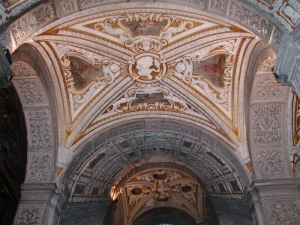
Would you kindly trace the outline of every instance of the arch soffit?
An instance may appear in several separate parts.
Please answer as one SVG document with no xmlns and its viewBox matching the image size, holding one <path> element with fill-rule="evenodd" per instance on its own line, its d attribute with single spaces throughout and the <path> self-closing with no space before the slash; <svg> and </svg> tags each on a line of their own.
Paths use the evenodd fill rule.
<svg viewBox="0 0 300 225">
<path fill-rule="evenodd" d="M 55 125 L 55 118 L 52 117 L 53 113 L 48 95 L 43 84 L 41 74 L 48 72 L 40 68 L 35 68 L 36 64 L 30 64 L 32 59 L 28 54 L 27 56 L 26 51 L 16 53 L 12 56 L 16 59 L 11 66 L 14 74 L 12 82 L 19 96 L 23 109 L 24 114 L 26 119 L 28 156 L 25 183 L 35 183 L 39 182 L 44 183 L 49 183 L 54 181 L 55 173 L 56 152 L 55 151 L 57 145 L 55 137 L 56 126 Z"/>
<path fill-rule="evenodd" d="M 231 148 L 221 140 L 207 133 L 185 124 L 184 128 L 173 121 L 154 121 L 147 123 L 147 121 L 136 121 L 127 123 L 117 127 L 108 129 L 101 134 L 96 136 L 87 144 L 78 149 L 77 154 L 69 165 L 63 169 L 59 177 L 63 185 L 68 188 L 72 196 L 78 184 L 82 183 L 86 191 L 81 195 L 73 196 L 73 201 L 81 201 L 90 195 L 93 186 L 98 186 L 96 182 L 103 184 L 100 196 L 93 198 L 89 198 L 95 200 L 110 197 L 101 195 L 105 189 L 109 189 L 115 184 L 121 181 L 123 177 L 133 169 L 151 163 L 167 163 L 172 162 L 180 165 L 184 165 L 199 176 L 204 183 L 209 184 L 208 189 L 213 196 L 221 196 L 218 184 L 224 182 L 225 190 L 231 180 L 237 180 L 241 190 L 250 183 L 248 177 L 250 172 L 246 169 L 246 165 L 242 163 L 234 156 L 235 154 Z M 88 180 L 95 180 L 94 184 L 89 184 Z M 241 192 L 236 197 L 241 199 Z M 212 170 L 216 173 L 213 178 Z M 231 192 L 230 196 L 234 197 L 235 195 Z M 215 186 L 214 191 L 211 186 Z M 157 143 L 154 147 L 153 143 Z"/>
</svg>

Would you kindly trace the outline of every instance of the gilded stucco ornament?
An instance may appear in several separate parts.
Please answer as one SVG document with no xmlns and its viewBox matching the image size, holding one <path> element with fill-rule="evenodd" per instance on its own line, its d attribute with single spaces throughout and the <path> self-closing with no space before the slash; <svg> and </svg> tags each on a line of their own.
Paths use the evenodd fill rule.
<svg viewBox="0 0 300 225">
<path fill-rule="evenodd" d="M 155 170 L 138 174 L 127 182 L 122 189 L 118 190 L 119 195 L 126 200 L 127 204 L 124 204 L 124 217 L 129 221 L 131 220 L 144 211 L 152 208 L 161 206 L 170 207 L 177 207 L 187 212 L 199 221 L 203 221 L 202 202 L 202 190 L 195 180 L 186 175 L 176 171 L 168 170 Z M 116 188 L 113 193 L 117 193 Z"/>
</svg>

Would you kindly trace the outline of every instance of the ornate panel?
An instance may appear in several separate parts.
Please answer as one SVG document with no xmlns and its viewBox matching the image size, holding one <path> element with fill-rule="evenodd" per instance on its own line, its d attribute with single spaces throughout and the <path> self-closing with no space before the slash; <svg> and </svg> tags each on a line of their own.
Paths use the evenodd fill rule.
<svg viewBox="0 0 300 225">
<path fill-rule="evenodd" d="M 299 23 L 300 19 L 300 5 L 299 1 L 292 0 L 280 1 L 275 1 L 269 0 L 271 1 L 261 0 L 256 0 L 254 3 L 260 8 L 265 11 L 269 13 L 277 19 L 287 30 L 291 32 L 296 26 Z"/>
<path fill-rule="evenodd" d="M 21 204 L 16 215 L 14 225 L 25 225 L 34 224 L 39 225 L 43 223 L 43 219 L 45 211 L 45 205 L 39 204 Z"/>
<path fill-rule="evenodd" d="M 52 179 L 54 159 L 53 160 L 53 155 L 52 151 L 43 151 L 41 152 L 29 152 L 28 165 L 26 180 L 27 183 L 50 183 Z"/>
<path fill-rule="evenodd" d="M 78 2 L 80 9 L 83 9 L 99 5 L 104 4 L 116 2 L 123 2 L 120 0 L 100 0 L 102 1 L 96 0 L 78 0 Z"/>
<path fill-rule="evenodd" d="M 278 53 L 281 41 L 281 40 L 283 37 L 283 35 L 281 31 L 276 27 L 274 27 L 271 40 L 270 45 L 274 50 L 274 51 Z"/>
<path fill-rule="evenodd" d="M 0 38 L 0 42 L 1 46 L 5 47 L 5 48 L 9 49 L 10 52 L 12 52 L 13 48 L 12 40 L 11 39 L 9 30 L 11 29 L 9 27 L 8 29 L 1 33 Z"/>
<path fill-rule="evenodd" d="M 51 2 L 49 3 L 40 5 L 33 10 L 28 13 L 11 25 L 11 31 L 17 44 L 21 44 L 24 39 L 26 36 L 31 34 L 31 32 L 44 25 L 56 19 L 56 16 L 54 4 Z"/>
<path fill-rule="evenodd" d="M 58 9 L 61 15 L 63 16 L 69 14 L 73 12 L 76 12 L 78 9 L 77 4 L 77 0 L 56 0 L 56 1 L 58 5 Z"/>
<path fill-rule="evenodd" d="M 252 101 L 269 101 L 267 100 L 283 101 L 285 100 L 286 86 L 279 84 L 274 74 L 270 73 L 268 74 L 258 74 L 255 76 L 255 80 L 253 85 L 252 96 L 251 95 Z M 264 61 L 260 67 L 258 69 L 259 72 L 268 72 L 272 69 L 274 64 L 273 63 L 274 61 L 270 58 L 268 58 L 268 59 Z"/>
<path fill-rule="evenodd" d="M 212 0 L 210 1 L 209 2 L 209 10 L 212 11 L 222 14 L 226 14 L 227 7 L 228 1 L 229 0 Z"/>
<path fill-rule="evenodd" d="M 45 92 L 42 84 L 39 78 L 34 78 L 36 79 L 14 79 L 13 82 L 18 92 L 21 97 L 22 105 L 25 106 L 33 105 L 38 104 L 47 104 L 47 96 Z"/>
<path fill-rule="evenodd" d="M 260 14 L 249 7 L 246 6 L 240 3 L 231 1 L 229 4 L 229 17 L 241 23 L 247 27 L 260 34 L 262 38 L 266 41 L 268 41 L 272 31 L 272 22 L 265 18 Z"/>
<path fill-rule="evenodd" d="M 284 113 L 283 115 L 284 109 L 283 110 L 284 104 L 253 104 L 251 108 L 250 126 L 251 132 L 251 140 L 254 145 L 274 145 L 283 144 L 283 123 Z"/>
<path fill-rule="evenodd" d="M 35 70 L 28 64 L 22 61 L 15 61 L 17 62 L 13 62 L 13 64 L 11 66 L 12 72 L 13 70 L 14 77 L 12 79 L 14 80 L 20 78 L 27 78 L 36 77 L 38 76 Z"/>
<path fill-rule="evenodd" d="M 288 200 L 274 201 L 269 201 L 265 203 L 265 207 L 267 212 L 268 212 L 269 224 L 272 225 L 277 225 L 281 224 L 282 225 L 286 225 L 288 224 L 293 225 L 300 224 L 300 205 L 299 200 L 289 199 Z"/>
<path fill-rule="evenodd" d="M 25 112 L 27 120 L 27 125 L 28 139 L 29 143 L 28 144 L 29 148 L 43 148 L 52 147 L 54 142 L 53 135 L 52 120 L 51 116 L 50 109 L 46 108 L 38 108 L 34 109 L 26 110 Z"/>
<path fill-rule="evenodd" d="M 275 148 L 269 149 L 253 149 L 252 151 L 253 157 L 252 155 L 254 165 L 253 169 L 257 177 L 257 179 L 272 179 L 285 178 L 289 176 L 287 170 L 287 162 L 284 151 L 286 150 L 282 149 L 273 149 Z"/>
</svg>

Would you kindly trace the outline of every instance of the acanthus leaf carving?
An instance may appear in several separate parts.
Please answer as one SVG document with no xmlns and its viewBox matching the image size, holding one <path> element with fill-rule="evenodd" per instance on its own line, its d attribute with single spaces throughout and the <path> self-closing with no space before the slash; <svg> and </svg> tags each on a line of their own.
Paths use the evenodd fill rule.
<svg viewBox="0 0 300 225">
<path fill-rule="evenodd" d="M 285 165 L 285 161 L 284 152 L 280 149 L 260 149 L 254 151 L 254 157 L 255 159 L 254 164 L 256 165 L 258 178 L 263 179 L 270 179 L 283 178 L 287 176 Z"/>
<path fill-rule="evenodd" d="M 35 71 L 31 66 L 24 62 L 20 61 L 17 61 L 13 63 L 11 67 L 14 74 L 14 77 L 27 78 L 30 77 L 37 77 L 37 75 Z M 12 78 L 14 79 L 16 78 Z"/>
<path fill-rule="evenodd" d="M 56 17 L 55 8 L 53 3 L 52 2 L 47 4 L 43 4 L 39 6 L 29 13 L 25 15 L 18 20 L 11 26 L 13 36 L 18 43 L 23 37 L 30 34 L 33 30 L 55 19 Z"/>
<path fill-rule="evenodd" d="M 76 10 L 76 4 L 74 0 L 59 0 L 58 2 L 60 6 L 60 11 L 61 9 L 62 14 L 67 14 Z"/>
<path fill-rule="evenodd" d="M 50 147 L 54 144 L 52 144 L 53 140 L 52 134 L 51 123 L 50 113 L 45 109 L 32 109 L 27 112 L 28 117 L 28 121 L 29 143 L 29 147 L 36 148 L 43 148 Z"/>
<path fill-rule="evenodd" d="M 27 225 L 38 224 L 42 224 L 45 210 L 45 206 L 43 205 L 31 205 L 27 204 L 25 205 L 21 204 L 19 209 L 18 212 L 15 224 L 18 225 Z"/>
<path fill-rule="evenodd" d="M 266 40 L 270 37 L 272 29 L 272 25 L 270 21 L 262 16 L 262 15 L 241 4 L 240 3 L 231 1 L 229 4 L 229 17 L 238 21 L 258 33 Z"/>
<path fill-rule="evenodd" d="M 29 166 L 27 178 L 27 182 L 32 183 L 41 183 L 39 182 L 45 183 L 50 182 L 52 175 L 52 166 L 53 162 L 52 155 L 51 153 L 43 153 L 31 152 L 30 155 L 29 162 Z"/>
<path fill-rule="evenodd" d="M 44 103 L 46 100 L 44 91 L 41 89 L 42 85 L 35 79 L 27 79 L 25 80 L 17 80 L 13 82 L 17 85 L 17 86 L 22 96 L 22 98 L 25 104 L 33 104 Z"/>
<path fill-rule="evenodd" d="M 286 86 L 279 84 L 276 79 L 274 75 L 275 74 L 257 74 L 254 83 L 253 97 L 253 100 L 277 100 L 281 99 L 282 101 L 285 97 L 285 94 Z M 262 69 L 268 67 L 269 63 L 268 65 L 262 66 Z"/>
<path fill-rule="evenodd" d="M 256 145 L 275 144 L 282 143 L 282 113 L 283 113 L 281 104 L 258 104 L 253 106 L 252 111 L 252 120 L 253 140 Z"/>
<path fill-rule="evenodd" d="M 280 225 L 278 224 L 287 225 L 295 225 L 300 223 L 300 205 L 298 200 L 296 200 L 290 199 L 292 200 L 272 201 L 266 203 L 266 208 L 269 214 L 270 222 L 271 225 Z"/>
</svg>

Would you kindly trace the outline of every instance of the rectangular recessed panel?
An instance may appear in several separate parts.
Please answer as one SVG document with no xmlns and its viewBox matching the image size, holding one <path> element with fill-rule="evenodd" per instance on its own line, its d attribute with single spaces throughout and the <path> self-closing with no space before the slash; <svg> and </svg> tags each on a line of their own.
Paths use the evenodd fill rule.
<svg viewBox="0 0 300 225">
<path fill-rule="evenodd" d="M 222 192 L 226 192 L 226 191 L 223 184 L 221 183 L 218 184 L 221 191 Z"/>
<path fill-rule="evenodd" d="M 230 180 L 231 187 L 232 185 L 233 192 L 241 192 L 241 191 L 236 180 L 232 180 L 231 182 Z"/>
<path fill-rule="evenodd" d="M 74 194 L 83 194 L 84 192 L 85 187 L 86 185 L 81 184 L 77 184 L 74 191 Z"/>
<path fill-rule="evenodd" d="M 88 167 L 91 168 L 93 168 L 105 155 L 106 154 L 102 153 L 100 154 L 96 157 L 96 158 L 91 161 Z"/>
<path fill-rule="evenodd" d="M 183 146 L 188 148 L 192 148 L 191 147 L 193 143 L 188 141 L 183 140 L 185 141 L 183 141 Z"/>
<path fill-rule="evenodd" d="M 125 148 L 129 147 L 129 144 L 127 140 L 124 141 L 117 144 L 121 145 L 120 146 L 120 147 Z"/>
<path fill-rule="evenodd" d="M 97 195 L 99 188 L 98 187 L 94 187 L 91 193 L 91 195 L 95 195 L 93 196 Z"/>
</svg>

